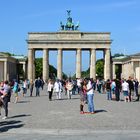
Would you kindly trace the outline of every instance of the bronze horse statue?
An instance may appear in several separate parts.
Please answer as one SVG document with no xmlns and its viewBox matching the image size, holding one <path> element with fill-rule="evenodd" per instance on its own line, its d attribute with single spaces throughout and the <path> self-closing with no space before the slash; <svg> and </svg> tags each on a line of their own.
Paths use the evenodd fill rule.
<svg viewBox="0 0 140 140">
<path fill-rule="evenodd" d="M 74 24 L 72 22 L 72 18 L 70 16 L 67 20 L 67 22 L 65 26 L 65 29 L 68 30 L 74 30 Z"/>
</svg>

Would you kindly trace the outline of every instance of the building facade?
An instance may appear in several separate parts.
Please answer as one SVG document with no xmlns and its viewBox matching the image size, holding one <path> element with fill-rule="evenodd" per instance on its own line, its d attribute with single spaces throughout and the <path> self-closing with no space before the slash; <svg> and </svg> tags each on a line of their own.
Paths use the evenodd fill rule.
<svg viewBox="0 0 140 140">
<path fill-rule="evenodd" d="M 26 62 L 27 64 L 27 58 L 23 56 L 20 56 L 20 58 L 17 56 L 9 56 L 8 54 L 4 53 L 1 52 L 0 55 L 0 81 L 4 81 L 6 80 L 10 81 L 14 79 L 15 79 L 19 80 L 21 75 L 20 74 L 20 70 L 18 69 L 23 69 L 23 73 L 25 73 L 25 74 L 21 76 L 24 78 L 28 77 L 27 76 L 27 67 Z"/>
<path fill-rule="evenodd" d="M 113 61 L 112 67 L 113 71 L 113 78 L 117 78 L 116 77 L 115 67 L 118 66 L 120 70 L 120 78 L 123 78 L 128 79 L 129 75 L 130 76 L 135 79 L 139 79 L 137 80 L 140 81 L 140 53 L 136 53 L 138 54 L 128 55 L 130 56 L 125 56 L 117 57 L 112 59 Z"/>
</svg>

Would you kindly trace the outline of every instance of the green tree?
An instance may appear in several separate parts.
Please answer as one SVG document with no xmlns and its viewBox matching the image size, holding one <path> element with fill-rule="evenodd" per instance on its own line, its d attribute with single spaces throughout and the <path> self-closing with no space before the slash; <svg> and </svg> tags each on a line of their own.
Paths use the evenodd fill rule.
<svg viewBox="0 0 140 140">
<path fill-rule="evenodd" d="M 113 55 L 112 58 L 122 56 L 124 56 L 124 54 L 122 53 L 117 53 Z"/>
<path fill-rule="evenodd" d="M 43 66 L 42 62 L 42 58 L 36 58 L 35 61 L 35 71 L 36 79 L 38 77 L 42 77 Z M 55 79 L 57 76 L 57 70 L 54 66 L 50 65 L 49 66 L 49 77 L 53 79 Z M 67 75 L 64 73 L 62 73 L 62 78 L 67 79 Z"/>
<path fill-rule="evenodd" d="M 35 73 L 36 79 L 38 77 L 42 77 L 42 73 L 43 67 L 42 62 L 42 58 L 36 58 L 35 61 Z"/>
<path fill-rule="evenodd" d="M 100 59 L 96 61 L 96 72 L 97 76 L 103 78 L 104 76 L 104 60 L 102 59 Z"/>
</svg>

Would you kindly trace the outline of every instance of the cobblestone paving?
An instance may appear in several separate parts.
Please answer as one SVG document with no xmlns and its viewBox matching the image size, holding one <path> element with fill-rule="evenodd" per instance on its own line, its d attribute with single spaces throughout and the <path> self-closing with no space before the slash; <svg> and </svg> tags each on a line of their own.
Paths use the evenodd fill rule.
<svg viewBox="0 0 140 140">
<path fill-rule="evenodd" d="M 110 101 L 106 100 L 106 94 L 101 94 L 95 93 L 94 100 L 95 107 L 96 111 L 96 114 L 80 114 L 79 109 L 79 104 L 80 102 L 79 95 L 73 95 L 71 100 L 67 100 L 67 96 L 63 95 L 63 100 L 56 100 L 55 95 L 53 95 L 53 100 L 51 101 L 48 100 L 48 95 L 45 88 L 40 94 L 40 97 L 29 97 L 29 93 L 24 97 L 20 96 L 19 103 L 14 104 L 14 98 L 13 96 L 9 105 L 9 119 L 4 120 L 0 119 L 0 133 L 16 134 L 31 134 L 29 133 L 36 134 L 61 135 L 69 135 L 92 134 L 100 132 L 101 133 L 109 133 L 117 134 L 133 132 L 133 134 L 139 134 L 140 130 L 140 102 L 134 102 L 126 103 L 123 101 L 115 102 L 117 101 Z M 85 105 L 85 111 L 87 111 L 87 105 Z M 2 109 L 2 114 L 1 119 L 4 113 Z M 122 98 L 123 100 L 123 95 Z"/>
</svg>

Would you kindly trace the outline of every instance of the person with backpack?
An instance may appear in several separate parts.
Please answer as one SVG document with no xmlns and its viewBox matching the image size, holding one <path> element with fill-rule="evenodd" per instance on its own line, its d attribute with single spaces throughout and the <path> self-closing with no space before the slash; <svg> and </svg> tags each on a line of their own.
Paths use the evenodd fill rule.
<svg viewBox="0 0 140 140">
<path fill-rule="evenodd" d="M 18 96 L 18 92 L 19 86 L 17 81 L 15 80 L 14 79 L 13 91 L 14 97 L 15 95 L 15 99 L 14 103 L 17 103 L 19 98 Z"/>
</svg>

